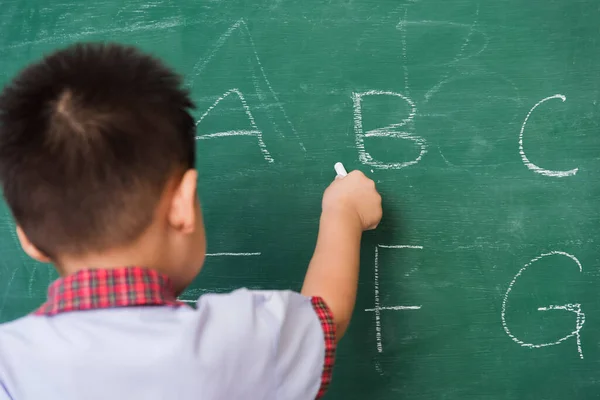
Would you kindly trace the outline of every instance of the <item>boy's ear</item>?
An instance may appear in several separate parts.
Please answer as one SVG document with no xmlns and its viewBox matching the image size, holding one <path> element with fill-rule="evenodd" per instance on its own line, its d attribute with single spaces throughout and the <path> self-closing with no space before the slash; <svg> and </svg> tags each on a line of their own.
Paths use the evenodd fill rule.
<svg viewBox="0 0 600 400">
<path fill-rule="evenodd" d="M 168 212 L 168 221 L 171 226 L 182 233 L 187 234 L 193 233 L 196 228 L 197 211 L 196 206 L 197 199 L 196 195 L 197 185 L 197 171 L 194 169 L 188 169 L 181 179 L 179 184 L 175 189 Z"/>
<path fill-rule="evenodd" d="M 50 263 L 51 259 L 39 250 L 28 238 L 25 234 L 21 227 L 17 224 L 16 232 L 21 245 L 26 254 L 35 260 L 44 263 Z"/>
</svg>

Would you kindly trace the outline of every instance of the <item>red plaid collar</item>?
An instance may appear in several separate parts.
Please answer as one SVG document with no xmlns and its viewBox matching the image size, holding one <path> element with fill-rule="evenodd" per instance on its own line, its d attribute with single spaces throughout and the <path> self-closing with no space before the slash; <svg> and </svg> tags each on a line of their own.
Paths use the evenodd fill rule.
<svg viewBox="0 0 600 400">
<path fill-rule="evenodd" d="M 186 304 L 177 300 L 170 279 L 154 270 L 138 267 L 127 267 L 114 269 L 95 269 L 81 270 L 76 273 L 57 280 L 50 285 L 48 292 L 48 299 L 39 309 L 34 312 L 35 315 L 55 315 L 59 313 L 72 311 L 119 307 L 151 305 L 178 306 Z"/>
</svg>

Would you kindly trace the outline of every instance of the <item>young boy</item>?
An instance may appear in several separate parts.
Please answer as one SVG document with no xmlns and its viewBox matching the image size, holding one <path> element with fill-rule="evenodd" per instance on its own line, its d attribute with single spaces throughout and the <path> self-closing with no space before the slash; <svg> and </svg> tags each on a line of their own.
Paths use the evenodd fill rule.
<svg viewBox="0 0 600 400">
<path fill-rule="evenodd" d="M 56 52 L 23 70 L 4 90 L 0 98 L 0 178 L 6 200 L 16 220 L 18 237 L 25 252 L 38 261 L 54 263 L 61 277 L 49 287 L 47 302 L 32 314 L 0 326 L 0 399 L 103 399 L 229 399 L 308 399 L 322 396 L 330 382 L 336 344 L 346 331 L 355 303 L 362 231 L 375 228 L 382 217 L 381 200 L 373 182 L 357 171 L 334 181 L 324 193 L 317 245 L 300 294 L 289 291 L 252 291 L 241 289 L 228 294 L 201 295 L 195 309 L 177 301 L 177 296 L 190 284 L 203 265 L 206 245 L 201 209 L 197 195 L 197 174 L 195 166 L 195 123 L 189 111 L 195 107 L 175 74 L 155 59 L 132 48 L 116 45 L 78 44 Z"/>
</svg>

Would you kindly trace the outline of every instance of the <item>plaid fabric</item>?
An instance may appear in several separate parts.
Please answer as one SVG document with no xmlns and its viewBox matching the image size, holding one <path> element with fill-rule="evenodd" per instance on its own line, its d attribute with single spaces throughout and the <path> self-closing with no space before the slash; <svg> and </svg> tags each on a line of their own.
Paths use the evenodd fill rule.
<svg viewBox="0 0 600 400">
<path fill-rule="evenodd" d="M 321 378 L 321 385 L 318 393 L 316 399 L 322 398 L 326 392 L 331 381 L 335 357 L 336 345 L 336 338 L 335 325 L 332 313 L 321 297 L 312 297 L 311 302 L 314 309 L 320 320 L 324 335 L 325 343 L 325 355 L 324 366 Z"/>
<path fill-rule="evenodd" d="M 72 275 L 57 280 L 49 286 L 47 302 L 32 314 L 39 315 L 55 315 L 59 313 L 80 310 L 87 310 L 103 308 L 150 305 L 160 305 L 177 306 L 185 304 L 177 300 L 169 278 L 153 270 L 137 267 L 129 267 L 113 269 L 94 269 L 82 270 Z"/>
</svg>

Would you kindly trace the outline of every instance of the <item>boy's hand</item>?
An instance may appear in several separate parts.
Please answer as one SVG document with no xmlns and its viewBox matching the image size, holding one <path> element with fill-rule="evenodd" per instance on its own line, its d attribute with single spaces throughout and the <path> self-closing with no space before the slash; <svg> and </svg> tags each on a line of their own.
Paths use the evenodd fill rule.
<svg viewBox="0 0 600 400">
<path fill-rule="evenodd" d="M 356 170 L 351 172 L 346 176 L 342 178 L 337 178 L 325 191 L 322 202 L 323 214 L 335 214 L 342 215 L 346 218 L 355 218 L 360 225 L 363 231 L 368 230 L 375 229 L 378 225 L 382 217 L 381 195 L 376 191 L 375 182 L 368 178 L 360 171 Z"/>
<path fill-rule="evenodd" d="M 349 324 L 355 304 L 359 270 L 361 242 L 363 231 L 376 228 L 382 217 L 381 197 L 375 187 L 375 183 L 359 171 L 354 171 L 342 178 L 337 178 L 325 191 L 322 203 L 323 211 L 321 217 L 316 248 L 303 284 L 302 294 L 306 296 L 317 296 L 323 299 L 333 314 L 337 342 L 343 336 Z"/>
</svg>

